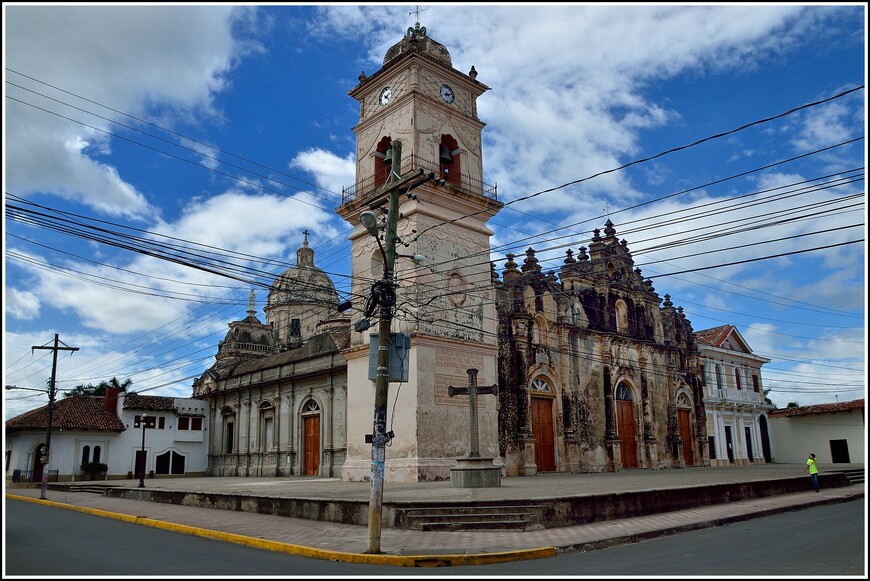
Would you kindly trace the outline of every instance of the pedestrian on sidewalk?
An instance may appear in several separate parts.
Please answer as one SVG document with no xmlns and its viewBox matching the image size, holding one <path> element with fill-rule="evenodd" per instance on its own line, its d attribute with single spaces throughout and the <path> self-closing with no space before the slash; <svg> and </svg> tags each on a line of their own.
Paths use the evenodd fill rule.
<svg viewBox="0 0 870 581">
<path fill-rule="evenodd" d="M 820 486 L 817 466 L 814 453 L 810 453 L 808 458 L 804 472 L 806 474 L 808 471 L 811 478 L 812 484 L 816 492 L 818 493 L 820 489 Z"/>
</svg>

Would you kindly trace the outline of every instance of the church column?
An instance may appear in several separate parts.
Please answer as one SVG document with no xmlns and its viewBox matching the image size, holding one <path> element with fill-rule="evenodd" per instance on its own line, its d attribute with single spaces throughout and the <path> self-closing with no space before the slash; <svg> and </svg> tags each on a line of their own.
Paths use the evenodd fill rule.
<svg viewBox="0 0 870 581">
<path fill-rule="evenodd" d="M 704 401 L 704 388 L 700 377 L 696 374 L 692 373 L 689 379 L 692 389 L 696 426 L 696 430 L 698 450 L 702 465 L 706 466 L 710 465 L 708 448 L 709 444 L 707 436 L 707 424 L 706 411 Z"/>
<path fill-rule="evenodd" d="M 647 374 L 643 371 L 640 372 L 642 409 L 644 432 L 645 455 L 648 462 L 648 468 L 656 468 L 658 465 L 658 461 L 656 443 L 656 437 L 653 424 L 652 411 L 652 404 L 649 395 L 649 388 Z M 640 362 L 641 369 L 647 368 L 648 364 L 646 357 L 643 357 Z"/>
<path fill-rule="evenodd" d="M 283 408 L 282 387 L 279 382 L 276 389 L 277 391 L 275 401 L 274 417 L 275 427 L 274 425 L 275 451 L 275 468 L 274 477 L 282 476 L 282 459 L 283 441 L 282 437 L 283 423 L 281 417 Z"/>
<path fill-rule="evenodd" d="M 326 476 L 334 476 L 333 432 L 334 418 L 333 412 L 334 396 L 334 376 L 330 373 L 330 386 L 326 389 L 325 408 L 323 418 L 325 429 L 325 441 L 323 450 L 324 458 L 324 464 L 326 468 Z"/>
<path fill-rule="evenodd" d="M 288 467 L 288 475 L 297 474 L 295 453 L 298 443 L 296 439 L 295 428 L 295 387 L 291 381 L 287 397 L 287 404 L 286 408 L 287 422 L 287 434 L 288 438 L 287 451 L 288 457 L 287 461 Z"/>
<path fill-rule="evenodd" d="M 727 452 L 725 449 L 724 422 L 722 411 L 720 406 L 718 404 L 714 409 L 713 415 L 714 427 L 714 435 L 715 439 L 714 444 L 716 448 L 717 465 L 722 464 L 723 458 L 727 458 Z"/>
<path fill-rule="evenodd" d="M 206 472 L 207 476 L 217 476 L 216 465 L 219 461 L 220 445 L 220 435 L 222 431 L 222 427 L 218 420 L 220 416 L 220 406 L 217 405 L 217 398 L 213 398 L 209 412 L 210 416 L 208 429 L 211 430 L 207 436 L 208 442 L 208 462 Z"/>
<path fill-rule="evenodd" d="M 619 445 L 619 441 L 616 429 L 614 394 L 610 367 L 606 363 L 603 369 L 603 390 L 605 422 L 605 446 L 608 457 L 608 471 L 616 471 L 616 457 L 618 453 Z"/>
<path fill-rule="evenodd" d="M 738 447 L 740 454 L 738 465 L 744 465 L 748 464 L 748 444 L 746 440 L 745 431 L 746 425 L 745 418 L 745 414 L 741 406 L 735 405 L 735 415 L 737 418 L 737 439 L 740 444 Z"/>
</svg>

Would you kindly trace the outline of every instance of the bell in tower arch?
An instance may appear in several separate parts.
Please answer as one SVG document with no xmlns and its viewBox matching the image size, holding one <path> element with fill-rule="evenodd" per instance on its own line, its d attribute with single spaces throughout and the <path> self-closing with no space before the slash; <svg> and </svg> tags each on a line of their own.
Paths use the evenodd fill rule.
<svg viewBox="0 0 870 581">
<path fill-rule="evenodd" d="M 448 165 L 453 163 L 453 158 L 448 147 L 445 144 L 441 143 L 439 147 L 439 161 L 441 165 Z"/>
</svg>

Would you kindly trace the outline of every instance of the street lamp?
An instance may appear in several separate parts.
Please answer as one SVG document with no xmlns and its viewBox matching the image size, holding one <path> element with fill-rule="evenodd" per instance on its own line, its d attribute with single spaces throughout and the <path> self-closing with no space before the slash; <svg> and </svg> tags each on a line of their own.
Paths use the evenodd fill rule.
<svg viewBox="0 0 870 581">
<path fill-rule="evenodd" d="M 145 435 L 146 423 L 147 415 L 143 414 L 140 419 L 142 427 L 141 457 L 141 466 L 140 477 L 138 487 L 143 488 L 145 487 L 144 478 L 146 467 L 145 442 Z"/>
</svg>

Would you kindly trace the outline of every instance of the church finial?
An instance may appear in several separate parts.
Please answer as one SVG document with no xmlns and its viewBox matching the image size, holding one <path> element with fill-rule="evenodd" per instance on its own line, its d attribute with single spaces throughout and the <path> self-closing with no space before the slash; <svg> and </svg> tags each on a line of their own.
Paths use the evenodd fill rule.
<svg viewBox="0 0 870 581">
<path fill-rule="evenodd" d="M 419 13 L 426 10 L 417 5 L 415 10 L 408 14 L 416 14 L 416 22 L 414 27 L 409 27 L 406 35 L 408 39 L 413 40 L 422 39 L 426 37 L 427 35 L 426 27 L 421 27 L 419 20 Z"/>
<path fill-rule="evenodd" d="M 256 314 L 255 303 L 255 293 L 253 289 L 251 289 L 249 295 L 248 306 L 248 310 L 247 312 L 249 316 L 253 316 Z"/>
<path fill-rule="evenodd" d="M 411 12 L 409 12 L 409 15 L 414 14 L 416 14 L 415 21 L 416 19 L 416 27 L 419 28 L 420 24 L 419 20 L 420 12 L 428 10 L 429 9 L 424 9 L 420 6 L 416 4 L 415 10 Z"/>
<path fill-rule="evenodd" d="M 303 245 L 297 249 L 297 267 L 311 267 L 314 263 L 314 250 L 309 247 L 308 237 L 310 233 L 307 229 L 303 231 L 304 238 Z"/>
</svg>

